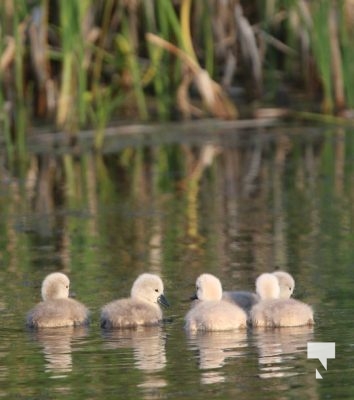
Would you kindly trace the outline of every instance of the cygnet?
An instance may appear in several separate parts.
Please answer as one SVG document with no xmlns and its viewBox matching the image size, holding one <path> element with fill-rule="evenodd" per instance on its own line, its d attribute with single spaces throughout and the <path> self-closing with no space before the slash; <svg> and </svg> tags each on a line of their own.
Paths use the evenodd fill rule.
<svg viewBox="0 0 354 400">
<path fill-rule="evenodd" d="M 70 280 L 64 273 L 56 272 L 48 275 L 43 281 L 41 289 L 41 293 L 43 301 L 37 304 L 33 309 L 28 312 L 26 322 L 29 327 L 36 328 L 46 328 L 83 325 L 88 323 L 89 319 L 89 311 L 83 304 L 76 300 L 69 297 L 69 292 Z"/>
<path fill-rule="evenodd" d="M 148 273 L 142 273 L 135 281 L 132 287 L 130 297 L 113 301 L 105 305 L 101 311 L 101 328 L 135 328 L 139 326 L 148 326 L 157 325 L 163 320 L 163 314 L 159 304 L 168 307 L 169 303 L 164 295 L 164 288 L 163 283 L 160 277 L 154 274 Z"/>
<path fill-rule="evenodd" d="M 270 327 L 287 327 L 296 326 L 313 325 L 314 323 L 313 311 L 311 307 L 304 303 L 291 298 L 280 298 L 281 292 L 279 282 L 274 274 L 264 273 L 259 276 L 256 281 L 256 291 L 260 298 L 260 301 L 251 309 L 250 316 L 250 322 L 253 326 Z"/>
<path fill-rule="evenodd" d="M 222 286 L 220 280 L 213 275 L 205 273 L 199 276 L 196 281 L 196 294 L 193 298 L 197 300 L 185 317 L 185 329 L 189 331 L 221 331 L 232 330 L 246 327 L 247 323 L 247 315 L 241 308 L 236 305 L 222 299 Z"/>
</svg>

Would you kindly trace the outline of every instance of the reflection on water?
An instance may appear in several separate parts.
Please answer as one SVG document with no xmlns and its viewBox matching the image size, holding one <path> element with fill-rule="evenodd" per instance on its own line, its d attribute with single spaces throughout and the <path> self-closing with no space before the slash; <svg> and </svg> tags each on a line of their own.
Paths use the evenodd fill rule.
<svg viewBox="0 0 354 400">
<path fill-rule="evenodd" d="M 31 331 L 31 336 L 34 340 L 38 341 L 42 348 L 45 360 L 46 360 L 45 367 L 45 372 L 51 373 L 51 378 L 65 378 L 71 372 L 73 367 L 72 358 L 72 343 L 74 339 L 81 339 L 87 336 L 87 327 L 61 327 L 59 328 L 40 329 Z"/>
<path fill-rule="evenodd" d="M 168 384 L 161 374 L 155 373 L 163 370 L 166 366 L 166 334 L 159 325 L 154 327 L 140 327 L 136 329 L 122 329 L 102 330 L 104 339 L 103 348 L 107 350 L 118 349 L 124 349 L 128 348 L 133 350 L 134 364 L 135 368 L 145 372 L 144 381 L 138 384 L 138 387 L 142 389 L 144 394 L 144 398 L 155 398 L 154 394 L 156 390 L 164 387 Z"/>
<path fill-rule="evenodd" d="M 225 377 L 223 372 L 221 369 L 225 364 L 228 359 L 244 357 L 245 349 L 247 346 L 247 330 L 241 330 L 239 331 L 211 332 L 188 332 L 187 334 L 189 347 L 193 350 L 197 350 L 198 354 L 197 357 L 200 370 L 202 370 L 201 377 L 201 383 L 206 384 L 219 383 L 224 381 Z M 220 369 L 213 372 L 214 369 Z"/>
<path fill-rule="evenodd" d="M 341 398 L 351 398 L 354 388 L 350 366 L 354 364 L 352 313 L 353 307 L 354 136 L 352 131 L 333 128 L 280 127 L 276 129 L 236 132 L 218 130 L 206 137 L 198 132 L 188 132 L 188 140 L 177 133 L 175 142 L 166 145 L 151 141 L 128 143 L 128 147 L 104 154 L 31 154 L 27 169 L 17 173 L 6 169 L 6 160 L 1 160 L 0 179 L 0 396 L 7 398 L 23 397 L 45 399 L 57 390 L 79 400 L 94 398 L 115 399 L 123 393 L 127 400 L 139 398 L 178 398 L 200 400 L 213 397 L 258 399 L 319 398 L 340 398 L 332 394 L 341 391 Z M 296 297 L 315 307 L 316 324 L 313 330 L 287 328 L 271 331 L 251 330 L 238 333 L 206 333 L 187 338 L 181 324 L 190 304 L 182 302 L 193 292 L 196 277 L 205 271 L 219 276 L 225 290 L 254 290 L 255 277 L 277 267 L 290 271 L 296 280 Z M 113 298 L 125 297 L 137 275 L 148 270 L 162 276 L 171 307 L 163 312 L 165 317 L 174 319 L 170 327 L 162 329 L 102 332 L 99 327 L 99 308 Z M 78 298 L 91 309 L 93 317 L 88 336 L 77 331 L 33 332 L 35 340 L 29 340 L 23 327 L 25 314 L 38 300 L 39 288 L 44 276 L 56 269 L 69 275 Z M 315 378 L 316 360 L 306 360 L 306 344 L 308 340 L 338 342 L 338 353 L 319 383 Z"/>
<path fill-rule="evenodd" d="M 256 328 L 253 333 L 254 337 L 254 341 L 258 348 L 259 376 L 262 378 L 274 378 L 287 377 L 303 373 L 303 371 L 294 370 L 295 366 L 292 361 L 296 359 L 298 353 L 304 353 L 304 358 L 306 358 L 308 341 L 313 341 L 314 327 L 305 326 L 303 327 L 293 327 L 270 329 Z"/>
<path fill-rule="evenodd" d="M 6 351 L 3 350 L 1 345 L 0 350 L 0 383 L 5 381 L 5 380 L 7 376 L 7 369 L 5 365 L 3 359 L 6 354 Z M 3 397 L 2 391 L 0 389 L 0 397 Z M 2 385 L 2 384 L 0 385 L 1 387 Z"/>
<path fill-rule="evenodd" d="M 161 327 L 155 326 L 157 327 L 140 327 L 137 329 L 127 329 L 105 330 L 103 331 L 104 343 L 103 347 L 107 349 L 132 348 L 134 356 L 136 368 L 147 372 L 154 371 L 158 371 L 164 369 L 166 364 L 166 355 L 165 351 L 166 341 L 166 337 Z"/>
</svg>

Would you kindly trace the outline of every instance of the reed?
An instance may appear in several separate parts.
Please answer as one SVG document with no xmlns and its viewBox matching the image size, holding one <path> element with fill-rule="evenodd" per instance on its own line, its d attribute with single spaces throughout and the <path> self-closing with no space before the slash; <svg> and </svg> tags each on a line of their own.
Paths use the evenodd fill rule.
<svg viewBox="0 0 354 400">
<path fill-rule="evenodd" d="M 15 141 L 15 146 L 18 157 L 22 159 L 26 156 L 25 145 L 25 140 L 27 117 L 25 99 L 23 95 L 25 86 L 24 77 L 24 71 L 25 39 L 25 21 L 27 9 L 25 0 L 19 0 L 16 4 L 13 15 L 13 36 L 15 45 L 14 60 L 14 80 L 15 98 L 14 111 L 16 115 L 15 121 L 15 128 L 16 132 Z"/>
<path fill-rule="evenodd" d="M 88 44 L 86 38 L 89 33 L 90 28 L 85 23 L 90 4 L 90 0 L 85 0 L 78 2 L 60 2 L 59 10 L 60 12 L 60 28 L 61 50 L 62 64 L 60 86 L 58 98 L 58 104 L 56 120 L 58 125 L 66 127 L 71 130 L 77 129 L 85 123 L 87 115 L 86 108 L 85 94 L 87 90 L 87 67 L 85 64 L 85 53 Z"/>
<path fill-rule="evenodd" d="M 4 98 L 3 94 L 0 90 L 0 128 L 2 133 L 7 155 L 10 168 L 12 168 L 14 164 L 15 148 L 11 136 L 11 115 L 10 117 L 11 110 L 8 110 L 7 104 Z M 0 69 L 0 84 L 3 84 L 3 78 L 1 72 L 1 67 Z M 0 52 L 3 53 L 0 48 Z"/>
<path fill-rule="evenodd" d="M 148 120 L 148 115 L 147 106 L 142 83 L 142 74 L 140 66 L 132 44 L 128 37 L 124 36 L 123 34 L 119 34 L 116 38 L 117 44 L 119 51 L 122 55 L 126 62 L 125 68 L 130 71 L 132 80 L 133 87 L 133 91 L 136 99 L 139 117 L 143 120 Z"/>
<path fill-rule="evenodd" d="M 172 83 L 168 70 L 170 62 L 169 58 L 162 50 L 148 44 L 147 45 L 147 49 L 150 62 L 150 65 L 145 74 L 144 79 L 147 85 L 151 82 L 157 101 L 157 113 L 160 120 L 167 120 L 170 116 L 170 109 L 172 105 L 172 100 L 169 88 L 172 88 Z M 147 31 L 156 33 L 159 31 L 162 36 L 166 38 L 169 37 L 169 26 L 162 10 L 166 2 L 162 0 L 157 0 L 156 5 L 157 13 L 155 14 L 152 6 L 153 2 L 144 2 L 146 21 Z"/>
<path fill-rule="evenodd" d="M 201 9 L 200 13 L 201 15 L 201 28 L 199 33 L 201 40 L 201 48 L 204 49 L 203 54 L 205 61 L 205 68 L 208 72 L 210 76 L 214 76 L 215 68 L 215 62 L 214 43 L 212 31 L 210 28 L 210 23 L 212 20 L 212 13 L 211 4 L 207 2 L 203 7 L 201 3 L 197 3 Z"/>
<path fill-rule="evenodd" d="M 340 5 L 339 31 L 340 41 L 342 44 L 341 48 L 343 53 L 342 61 L 343 73 L 343 80 L 345 84 L 345 96 L 347 103 L 348 107 L 353 108 L 354 106 L 354 90 L 352 89 L 354 86 L 354 44 L 352 39 L 354 31 L 353 25 L 354 9 L 353 4 L 349 4 L 349 2 L 341 2 Z"/>
<path fill-rule="evenodd" d="M 330 0 L 324 0 L 319 4 L 314 5 L 313 16 L 313 24 L 312 39 L 314 55 L 317 60 L 318 60 L 317 65 L 320 73 L 320 77 L 323 84 L 324 95 L 323 102 L 323 108 L 325 112 L 331 113 L 333 109 L 333 93 L 332 74 L 331 63 L 332 55 L 330 43 L 329 26 Z"/>
<path fill-rule="evenodd" d="M 219 118 L 237 118 L 238 108 L 229 95 L 229 90 L 244 89 L 254 98 L 265 99 L 263 87 L 274 93 L 285 82 L 303 83 L 303 93 L 310 100 L 322 94 L 322 112 L 332 114 L 354 106 L 353 81 L 354 50 L 352 41 L 354 14 L 352 0 L 308 2 L 304 0 L 262 1 L 249 1 L 246 8 L 238 0 L 206 0 L 202 2 L 194 0 L 137 0 L 133 2 L 110 0 L 57 1 L 41 0 L 37 2 L 3 0 L 0 4 L 0 113 L 9 161 L 26 156 L 26 138 L 30 127 L 37 124 L 49 123 L 72 134 L 90 125 L 97 129 L 96 150 L 103 147 L 105 126 L 113 120 L 131 118 L 142 120 L 198 117 L 207 115 Z"/>
<path fill-rule="evenodd" d="M 94 148 L 96 152 L 101 152 L 104 142 L 105 129 L 114 111 L 119 105 L 123 103 L 123 96 L 117 96 L 113 97 L 111 89 L 108 87 L 101 87 L 96 90 L 96 95 L 94 100 L 94 104 L 91 104 L 91 111 L 90 118 L 95 128 Z"/>
</svg>

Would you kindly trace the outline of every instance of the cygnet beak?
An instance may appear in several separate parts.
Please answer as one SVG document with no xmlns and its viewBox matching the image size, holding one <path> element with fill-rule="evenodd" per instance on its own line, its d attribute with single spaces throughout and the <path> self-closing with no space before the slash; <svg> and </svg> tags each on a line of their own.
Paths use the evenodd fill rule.
<svg viewBox="0 0 354 400">
<path fill-rule="evenodd" d="M 196 293 L 194 294 L 190 297 L 190 300 L 194 300 L 192 301 L 197 300 L 198 300 L 197 294 Z"/>
<path fill-rule="evenodd" d="M 162 293 L 157 299 L 157 302 L 161 305 L 167 307 L 171 306 L 169 304 L 169 303 L 166 298 Z"/>
<path fill-rule="evenodd" d="M 76 298 L 76 292 L 69 291 L 69 298 Z"/>
</svg>

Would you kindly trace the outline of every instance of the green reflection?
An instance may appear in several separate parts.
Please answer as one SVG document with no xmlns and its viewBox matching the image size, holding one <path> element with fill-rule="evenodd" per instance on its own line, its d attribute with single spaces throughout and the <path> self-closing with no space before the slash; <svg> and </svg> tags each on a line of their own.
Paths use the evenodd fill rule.
<svg viewBox="0 0 354 400">
<path fill-rule="evenodd" d="M 0 222 L 0 395 L 6 398 L 116 398 L 124 393 L 124 398 L 233 398 L 237 396 L 251 399 L 302 398 L 320 399 L 340 393 L 342 399 L 352 393 L 351 366 L 354 360 L 352 335 L 353 281 L 353 132 L 335 129 L 328 130 L 279 128 L 271 132 L 227 134 L 207 143 L 188 143 L 130 147 L 116 153 L 99 156 L 89 154 L 72 156 L 69 163 L 60 155 L 34 156 L 28 174 L 21 178 L 12 176 L 1 181 L 0 202 L 1 215 Z M 295 296 L 315 306 L 316 326 L 311 333 L 283 331 L 262 333 L 250 330 L 244 338 L 220 337 L 189 338 L 183 331 L 183 318 L 189 307 L 188 299 L 193 292 L 195 279 L 201 272 L 211 272 L 220 278 L 225 290 L 238 289 L 252 290 L 257 274 L 277 268 L 287 269 L 296 279 Z M 99 308 L 112 299 L 128 296 L 133 281 L 142 271 L 152 271 L 162 276 L 171 307 L 165 314 L 171 321 L 156 332 L 119 332 L 117 337 L 107 338 L 98 326 Z M 69 274 L 76 297 L 92 310 L 92 325 L 85 334 L 61 334 L 59 339 L 34 335 L 24 329 L 24 314 L 40 299 L 40 284 L 45 274 L 55 270 L 62 270 Z M 306 345 L 309 336 L 313 341 L 336 341 L 337 358 L 328 362 L 328 372 L 318 369 L 324 378 L 320 384 L 314 377 L 315 369 L 321 366 L 315 360 L 306 360 Z M 160 367 L 151 368 L 155 359 Z"/>
</svg>

